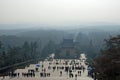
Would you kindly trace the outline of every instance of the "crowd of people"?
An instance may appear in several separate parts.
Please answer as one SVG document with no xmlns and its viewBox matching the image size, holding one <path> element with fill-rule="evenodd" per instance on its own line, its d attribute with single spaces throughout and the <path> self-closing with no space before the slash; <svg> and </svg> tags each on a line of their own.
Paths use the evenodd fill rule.
<svg viewBox="0 0 120 80">
<path fill-rule="evenodd" d="M 28 73 L 22 73 L 22 76 L 25 77 L 35 77 L 35 73 L 30 72 Z"/>
<path fill-rule="evenodd" d="M 14 77 L 19 77 L 20 73 L 10 72 L 5 74 L 7 75 L 5 76 Z"/>
<path fill-rule="evenodd" d="M 35 66 L 34 69 L 29 69 L 25 72 L 20 73 L 12 72 L 9 73 L 9 77 L 19 77 L 21 75 L 23 77 L 36 77 L 36 74 L 39 73 L 39 77 L 43 78 L 48 77 L 54 76 L 54 74 L 59 73 L 57 77 L 65 77 L 65 76 L 69 78 L 75 78 L 73 79 L 77 80 L 78 77 L 81 77 L 84 72 L 85 72 L 86 68 L 85 63 L 84 65 L 80 59 L 75 59 L 77 60 L 73 59 L 72 60 L 70 59 L 64 59 L 66 60 L 60 59 L 52 59 L 54 60 L 43 61 L 40 63 L 40 67 L 36 68 Z M 90 70 L 89 69 L 88 71 L 88 76 L 92 75 L 91 74 Z M 46 64 L 47 62 L 47 66 Z M 88 68 L 90 69 L 90 67 Z"/>
<path fill-rule="evenodd" d="M 59 73 L 59 76 L 62 77 L 64 72 L 69 78 L 74 78 L 75 76 L 76 80 L 78 76 L 79 78 L 82 74 L 83 72 L 84 74 L 85 68 L 86 70 L 85 65 L 82 65 L 80 60 L 67 60 L 55 59 L 57 60 L 49 61 L 49 65 L 47 68 L 44 64 L 44 62 L 42 62 L 41 69 L 42 67 L 42 72 L 40 73 L 40 77 L 50 77 L 50 75 L 56 71 L 60 72 Z M 52 71 L 52 73 L 46 73 L 47 70 Z"/>
</svg>

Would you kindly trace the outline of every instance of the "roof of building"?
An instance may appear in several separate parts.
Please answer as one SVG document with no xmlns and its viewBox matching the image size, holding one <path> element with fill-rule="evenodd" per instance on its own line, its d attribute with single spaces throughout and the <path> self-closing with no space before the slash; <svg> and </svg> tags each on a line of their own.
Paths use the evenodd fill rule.
<svg viewBox="0 0 120 80">
<path fill-rule="evenodd" d="M 63 40 L 62 44 L 61 44 L 63 48 L 73 48 L 75 44 L 73 40 L 74 39 L 63 39 Z"/>
</svg>

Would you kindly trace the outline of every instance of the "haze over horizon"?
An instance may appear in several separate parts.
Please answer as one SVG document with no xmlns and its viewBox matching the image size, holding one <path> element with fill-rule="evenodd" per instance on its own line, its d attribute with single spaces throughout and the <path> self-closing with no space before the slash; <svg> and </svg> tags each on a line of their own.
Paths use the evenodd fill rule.
<svg viewBox="0 0 120 80">
<path fill-rule="evenodd" d="M 48 28 L 55 28 L 52 26 L 55 26 L 59 28 L 62 28 L 61 25 L 64 27 L 66 26 L 72 25 L 70 26 L 88 25 L 120 25 L 120 1 L 118 0 L 0 0 L 0 23 L 1 25 L 6 24 L 6 25 L 13 24 L 20 25 L 18 24 L 27 25 L 31 25 L 37 28 L 40 28 L 40 26 L 48 26 Z M 23 28 L 31 28 L 31 26 L 23 26 Z M 16 28 L 19 26 L 15 26 L 12 28 Z M 5 28 L 5 26 L 0 26 L 2 29 L 2 27 Z M 22 26 L 19 27 L 22 28 Z"/>
</svg>

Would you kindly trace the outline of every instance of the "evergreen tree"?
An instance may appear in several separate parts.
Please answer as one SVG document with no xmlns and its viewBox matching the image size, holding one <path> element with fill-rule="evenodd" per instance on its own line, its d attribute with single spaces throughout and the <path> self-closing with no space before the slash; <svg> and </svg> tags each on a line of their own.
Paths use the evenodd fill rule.
<svg viewBox="0 0 120 80">
<path fill-rule="evenodd" d="M 55 53 L 56 49 L 56 46 L 54 42 L 50 40 L 47 45 L 43 48 L 42 52 L 41 56 L 42 54 L 42 57 L 46 57 L 50 55 L 51 53 Z"/>
<path fill-rule="evenodd" d="M 97 73 L 99 73 L 99 77 L 103 78 L 101 79 L 104 80 L 118 80 L 117 77 L 120 76 L 120 36 L 116 36 L 118 37 L 113 37 L 107 40 L 106 41 L 107 46 L 105 51 L 104 49 L 103 51 L 102 51 L 100 56 L 96 58 L 95 63 L 94 61 L 94 65 L 96 69 Z"/>
<path fill-rule="evenodd" d="M 27 60 L 31 57 L 30 52 L 30 46 L 28 42 L 26 41 L 25 41 L 22 47 L 23 54 L 22 55 L 25 61 L 26 60 Z"/>
<path fill-rule="evenodd" d="M 31 42 L 30 48 L 31 58 L 34 59 L 36 58 L 37 54 L 37 49 L 38 47 L 37 42 Z"/>
</svg>

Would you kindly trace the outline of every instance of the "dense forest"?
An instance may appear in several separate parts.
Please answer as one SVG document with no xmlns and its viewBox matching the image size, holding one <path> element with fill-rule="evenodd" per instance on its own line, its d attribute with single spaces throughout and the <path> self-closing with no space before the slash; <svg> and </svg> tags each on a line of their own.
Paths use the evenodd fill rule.
<svg viewBox="0 0 120 80">
<path fill-rule="evenodd" d="M 10 65 L 22 62 L 29 60 L 34 59 L 39 57 L 37 50 L 37 43 L 35 42 L 27 43 L 29 42 L 24 42 L 24 44 L 20 47 L 13 47 L 9 46 L 7 50 L 5 49 L 3 44 L 2 43 L 1 41 L 0 43 L 0 60 L 1 58 L 0 63 L 0 67 L 4 67 Z"/>
</svg>

